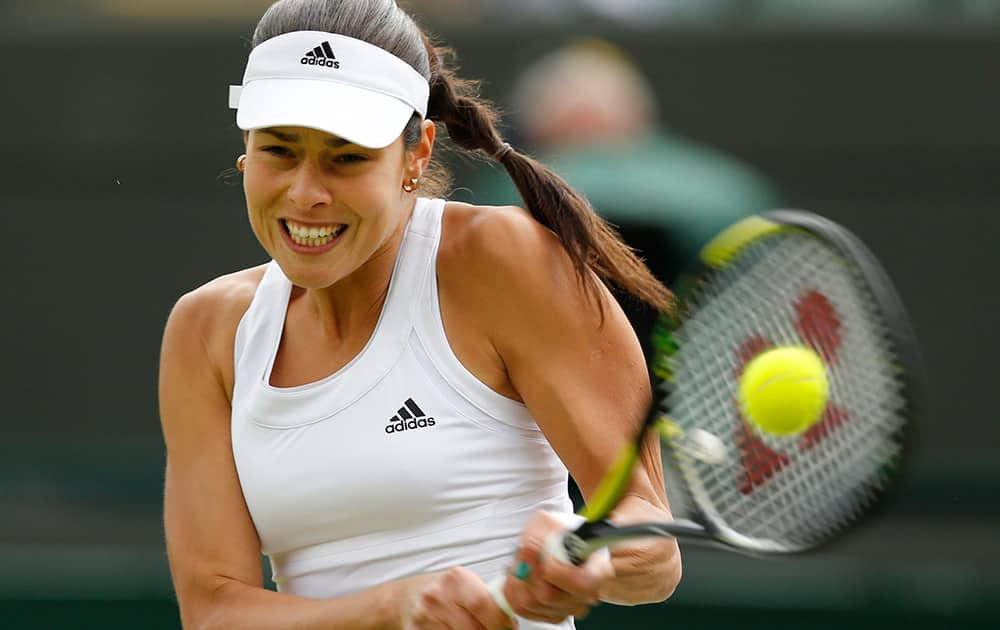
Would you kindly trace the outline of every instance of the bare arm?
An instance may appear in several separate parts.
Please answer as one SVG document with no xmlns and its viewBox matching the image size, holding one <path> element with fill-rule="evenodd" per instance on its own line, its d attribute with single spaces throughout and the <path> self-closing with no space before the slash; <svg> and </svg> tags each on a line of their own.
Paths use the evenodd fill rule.
<svg viewBox="0 0 1000 630">
<path fill-rule="evenodd" d="M 465 614 L 483 621 L 481 627 L 500 628 L 508 624 L 474 576 L 459 569 L 390 583 L 352 595 L 330 599 L 309 599 L 265 590 L 260 567 L 260 544 L 239 485 L 231 448 L 229 389 L 232 376 L 224 371 L 225 360 L 231 362 L 231 343 L 218 343 L 221 313 L 226 313 L 217 291 L 210 289 L 193 292 L 179 301 L 168 320 L 163 342 L 160 373 L 161 422 L 168 451 L 165 496 L 165 523 L 169 561 L 184 627 L 193 629 L 238 628 L 242 630 L 286 628 L 309 629 L 417 628 L 431 619 Z"/>
<path fill-rule="evenodd" d="M 550 443 L 563 460 L 585 496 L 590 496 L 626 442 L 633 438 L 648 407 L 651 396 L 644 358 L 632 327 L 608 291 L 601 292 L 605 318 L 577 281 L 569 260 L 555 236 L 520 211 L 509 209 L 488 212 L 471 224 L 463 255 L 465 273 L 478 279 L 478 283 L 464 283 L 465 303 L 486 325 L 485 331 L 503 364 L 510 382 L 533 414 Z M 616 578 L 602 587 L 601 599 L 631 604 L 663 600 L 672 593 L 680 577 L 680 556 L 675 540 L 660 540 L 623 545 L 612 551 Z M 670 519 L 670 512 L 663 490 L 658 441 L 652 439 L 644 449 L 627 497 L 613 514 L 616 522 Z"/>
</svg>

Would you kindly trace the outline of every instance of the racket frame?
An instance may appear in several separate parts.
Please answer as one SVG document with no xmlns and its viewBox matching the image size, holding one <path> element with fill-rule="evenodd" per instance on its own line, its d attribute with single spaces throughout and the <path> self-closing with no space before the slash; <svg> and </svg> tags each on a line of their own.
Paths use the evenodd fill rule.
<svg viewBox="0 0 1000 630">
<path fill-rule="evenodd" d="M 663 463 L 676 471 L 684 481 L 684 488 L 673 488 L 688 496 L 692 512 L 689 519 L 615 526 L 607 518 L 624 493 L 643 442 L 662 418 L 661 406 L 671 387 L 669 369 L 660 352 L 655 352 L 651 370 L 668 378 L 657 377 L 651 408 L 635 441 L 617 462 L 581 513 L 587 520 L 575 530 L 565 533 L 560 544 L 571 563 L 580 564 L 595 551 L 603 547 L 641 536 L 681 538 L 757 556 L 801 554 L 827 545 L 876 512 L 874 504 L 850 525 L 813 544 L 795 546 L 746 536 L 729 528 L 712 506 L 698 479 L 685 473 L 672 456 Z M 912 426 L 919 423 L 924 411 L 924 393 L 923 365 L 911 322 L 891 280 L 877 259 L 857 237 L 833 221 L 803 210 L 774 210 L 759 214 L 730 228 L 708 245 L 680 285 L 708 274 L 722 262 L 704 253 L 721 238 L 728 238 L 722 255 L 731 256 L 758 239 L 791 230 L 802 231 L 828 244 L 855 267 L 858 279 L 863 282 L 885 320 L 885 327 L 900 367 L 899 377 L 906 406 L 905 434 L 897 437 L 902 449 L 895 458 L 893 476 L 887 487 L 898 484 L 907 452 L 911 449 Z M 683 320 L 683 300 L 679 298 L 667 335 Z M 679 436 L 665 439 L 673 455 L 677 454 Z M 876 494 L 875 504 L 884 505 L 888 487 Z M 675 340 L 660 339 L 660 343 L 673 343 L 674 347 L 667 355 L 680 351 Z M 750 225 L 755 219 L 760 225 Z"/>
</svg>

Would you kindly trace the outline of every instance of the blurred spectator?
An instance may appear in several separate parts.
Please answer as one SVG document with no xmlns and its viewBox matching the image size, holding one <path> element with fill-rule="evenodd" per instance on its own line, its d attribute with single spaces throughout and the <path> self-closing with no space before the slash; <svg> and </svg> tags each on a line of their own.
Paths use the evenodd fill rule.
<svg viewBox="0 0 1000 630">
<path fill-rule="evenodd" d="M 524 144 L 552 166 L 591 201 L 600 214 L 619 227 L 627 242 L 642 252 L 652 270 L 664 281 L 671 283 L 704 242 L 721 229 L 741 217 L 779 205 L 774 188 L 750 167 L 723 153 L 668 132 L 658 124 L 656 96 L 644 77 L 621 50 L 602 40 L 587 39 L 553 51 L 532 65 L 516 83 L 511 100 L 512 122 Z M 472 196 L 481 203 L 520 203 L 518 195 L 507 178 L 494 171 L 470 182 Z M 648 332 L 655 314 L 624 304 L 648 355 Z"/>
</svg>

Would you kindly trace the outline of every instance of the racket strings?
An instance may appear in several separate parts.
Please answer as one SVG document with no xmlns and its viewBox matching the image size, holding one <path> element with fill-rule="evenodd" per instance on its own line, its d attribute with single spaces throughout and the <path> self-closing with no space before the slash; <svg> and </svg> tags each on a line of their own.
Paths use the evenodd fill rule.
<svg viewBox="0 0 1000 630">
<path fill-rule="evenodd" d="M 724 464 L 708 464 L 677 450 L 676 459 L 693 500 L 703 513 L 739 534 L 792 547 L 811 546 L 845 528 L 880 494 L 886 483 L 885 465 L 901 451 L 896 436 L 903 423 L 903 397 L 886 326 L 858 274 L 828 245 L 800 232 L 786 232 L 758 241 L 700 284 L 698 292 L 687 299 L 687 319 L 675 336 L 682 350 L 673 359 L 674 382 L 665 401 L 670 417 L 684 429 L 703 428 L 719 438 L 728 449 Z M 829 400 L 823 419 L 800 436 L 774 436 L 752 427 L 742 418 L 738 402 L 738 378 L 746 361 L 739 349 L 750 340 L 760 350 L 763 346 L 810 345 L 824 358 L 830 383 Z"/>
</svg>

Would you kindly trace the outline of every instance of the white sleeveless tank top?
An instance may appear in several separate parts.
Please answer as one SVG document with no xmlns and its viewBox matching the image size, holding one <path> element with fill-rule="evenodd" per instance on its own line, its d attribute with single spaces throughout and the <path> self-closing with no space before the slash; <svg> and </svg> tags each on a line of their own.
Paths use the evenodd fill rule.
<svg viewBox="0 0 1000 630">
<path fill-rule="evenodd" d="M 276 263 L 271 261 L 237 330 L 231 427 L 234 456 L 243 493 L 280 592 L 326 599 L 358 591 L 386 582 L 461 565 L 488 581 L 506 571 L 525 522 L 537 508 L 564 514 L 573 510 L 567 492 L 567 472 L 524 405 L 495 393 L 464 368 L 449 347 L 439 310 L 435 265 L 445 201 L 418 199 L 402 241 L 380 318 L 367 346 L 345 367 L 320 381 L 286 389 L 269 385 L 292 287 Z M 556 626 L 521 620 L 521 629 L 573 628 L 572 621 Z"/>
</svg>

